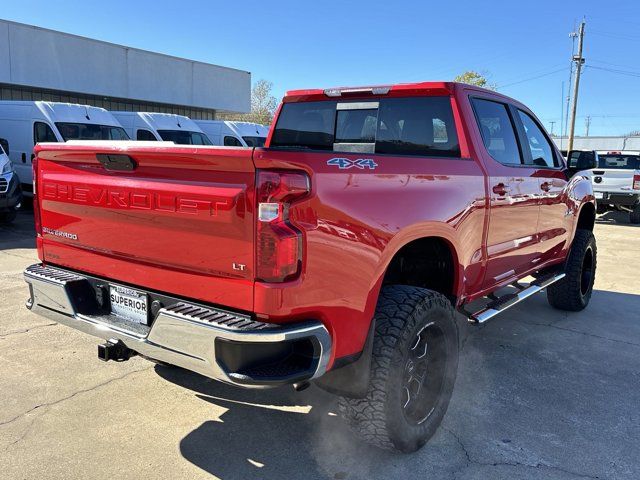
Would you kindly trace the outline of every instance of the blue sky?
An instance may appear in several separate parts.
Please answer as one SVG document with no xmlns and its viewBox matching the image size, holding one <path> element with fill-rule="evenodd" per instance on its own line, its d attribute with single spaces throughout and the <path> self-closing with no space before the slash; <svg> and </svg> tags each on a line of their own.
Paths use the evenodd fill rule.
<svg viewBox="0 0 640 480">
<path fill-rule="evenodd" d="M 251 71 L 254 80 L 263 78 L 274 82 L 274 94 L 279 98 L 287 89 L 344 85 L 382 84 L 426 80 L 450 80 L 458 73 L 471 69 L 487 73 L 500 91 L 518 99 L 532 108 L 549 129 L 555 120 L 554 132 L 559 133 L 562 102 L 562 81 L 567 94 L 571 49 L 569 34 L 584 15 L 587 21 L 584 53 L 587 67 L 582 79 L 576 133 L 584 134 L 586 115 L 592 116 L 590 135 L 617 135 L 640 129 L 640 2 L 629 0 L 622 2 L 544 0 L 499 2 L 441 1 L 326 1 L 322 2 L 286 1 L 132 1 L 111 0 L 103 2 L 51 1 L 20 0 L 4 2 L 0 14 L 3 18 L 140 48 Z"/>
</svg>

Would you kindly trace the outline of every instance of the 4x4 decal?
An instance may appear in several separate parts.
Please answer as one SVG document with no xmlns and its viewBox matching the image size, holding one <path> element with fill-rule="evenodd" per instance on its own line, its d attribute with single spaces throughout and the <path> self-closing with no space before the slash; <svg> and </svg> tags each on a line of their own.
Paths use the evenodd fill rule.
<svg viewBox="0 0 640 480">
<path fill-rule="evenodd" d="M 367 168 L 373 170 L 378 166 L 373 159 L 368 159 L 362 158 L 353 160 L 346 158 L 333 158 L 327 161 L 327 165 L 337 166 L 341 169 L 349 169 L 354 167 L 359 169 L 363 169 Z"/>
</svg>

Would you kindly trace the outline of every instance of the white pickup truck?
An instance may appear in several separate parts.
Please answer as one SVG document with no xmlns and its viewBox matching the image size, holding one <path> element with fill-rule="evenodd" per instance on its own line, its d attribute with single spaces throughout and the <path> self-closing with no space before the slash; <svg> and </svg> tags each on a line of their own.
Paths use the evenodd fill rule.
<svg viewBox="0 0 640 480">
<path fill-rule="evenodd" d="M 640 151 L 570 151 L 568 161 L 569 167 L 578 170 L 591 180 L 596 201 L 598 213 L 603 213 L 609 210 L 618 210 L 630 212 L 630 223 L 635 224 L 640 224 Z"/>
</svg>

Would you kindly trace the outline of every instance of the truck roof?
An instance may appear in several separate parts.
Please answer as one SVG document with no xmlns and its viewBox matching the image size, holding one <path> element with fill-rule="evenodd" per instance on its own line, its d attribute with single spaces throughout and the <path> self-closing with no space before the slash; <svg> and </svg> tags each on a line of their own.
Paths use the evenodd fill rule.
<svg viewBox="0 0 640 480">
<path fill-rule="evenodd" d="M 490 92 L 495 94 L 496 92 L 460 82 L 440 81 L 404 83 L 381 85 L 375 85 L 351 87 L 334 87 L 323 89 L 309 89 L 293 90 L 287 91 L 283 100 L 285 102 L 290 102 L 331 98 L 331 97 L 354 96 L 381 95 L 425 95 L 429 94 L 442 95 L 448 95 L 453 93 L 457 86 L 462 86 L 476 90 Z"/>
</svg>

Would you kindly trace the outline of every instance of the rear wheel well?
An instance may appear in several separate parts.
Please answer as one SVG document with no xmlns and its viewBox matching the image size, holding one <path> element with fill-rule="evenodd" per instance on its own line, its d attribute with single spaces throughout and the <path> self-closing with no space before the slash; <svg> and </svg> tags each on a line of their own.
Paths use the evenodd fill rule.
<svg viewBox="0 0 640 480">
<path fill-rule="evenodd" d="M 455 305 L 455 290 L 454 286 L 455 276 L 455 265 L 454 254 L 449 243 L 440 237 L 426 237 L 411 242 L 404 246 L 395 254 L 388 267 L 383 280 L 383 285 L 407 285 L 425 288 L 438 292 L 446 296 Z"/>
<path fill-rule="evenodd" d="M 591 203 L 586 203 L 582 208 L 579 214 L 577 225 L 577 229 L 582 229 L 586 230 L 593 231 L 595 222 L 596 215 L 595 206 Z"/>
</svg>

